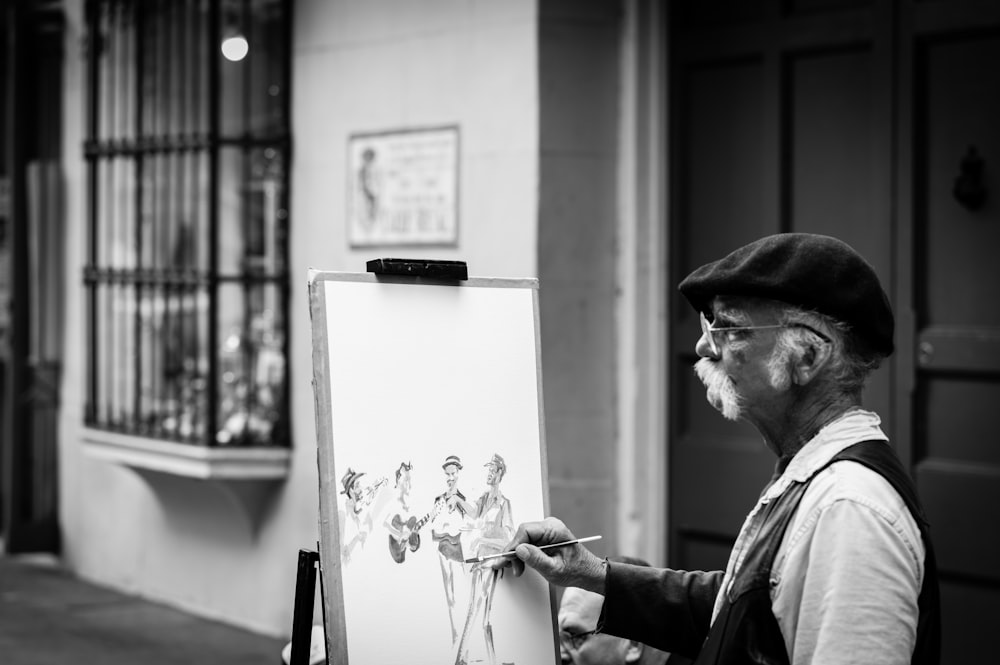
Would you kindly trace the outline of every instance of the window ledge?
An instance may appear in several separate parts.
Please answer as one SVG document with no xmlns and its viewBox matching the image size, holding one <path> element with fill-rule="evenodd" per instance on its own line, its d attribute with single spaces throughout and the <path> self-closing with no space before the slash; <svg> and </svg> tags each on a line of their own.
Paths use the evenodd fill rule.
<svg viewBox="0 0 1000 665">
<path fill-rule="evenodd" d="M 85 451 L 92 456 L 129 467 L 191 478 L 210 480 L 282 480 L 288 476 L 291 452 L 288 448 L 215 448 L 150 439 L 100 430 L 87 429 L 83 437 Z"/>
<path fill-rule="evenodd" d="M 131 468 L 165 499 L 171 495 L 179 482 L 204 482 L 220 491 L 243 515 L 251 531 L 256 532 L 268 502 L 279 482 L 288 477 L 292 450 L 286 448 L 214 448 L 145 438 L 100 430 L 86 429 L 83 438 L 84 451 L 90 456 Z"/>
</svg>

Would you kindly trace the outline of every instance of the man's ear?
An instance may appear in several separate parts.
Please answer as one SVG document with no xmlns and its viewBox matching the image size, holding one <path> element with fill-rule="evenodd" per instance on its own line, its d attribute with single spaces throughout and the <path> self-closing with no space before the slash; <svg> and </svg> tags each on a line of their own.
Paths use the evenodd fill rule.
<svg viewBox="0 0 1000 665">
<path fill-rule="evenodd" d="M 625 656 L 625 663 L 637 663 L 640 659 L 642 655 L 644 646 L 642 643 L 634 641 L 629 641 Z"/>
<path fill-rule="evenodd" d="M 797 356 L 793 362 L 791 370 L 793 383 L 804 386 L 814 379 L 831 359 L 833 352 L 833 343 L 808 343 L 802 350 L 802 354 Z"/>
</svg>

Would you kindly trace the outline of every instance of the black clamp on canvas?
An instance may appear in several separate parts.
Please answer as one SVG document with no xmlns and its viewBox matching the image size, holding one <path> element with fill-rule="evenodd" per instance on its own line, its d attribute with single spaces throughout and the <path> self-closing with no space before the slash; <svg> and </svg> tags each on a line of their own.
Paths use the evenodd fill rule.
<svg viewBox="0 0 1000 665">
<path fill-rule="evenodd" d="M 381 275 L 401 276 L 449 281 L 463 281 L 468 279 L 468 270 L 466 261 L 425 259 L 382 258 L 367 261 L 366 266 L 368 272 Z"/>
</svg>

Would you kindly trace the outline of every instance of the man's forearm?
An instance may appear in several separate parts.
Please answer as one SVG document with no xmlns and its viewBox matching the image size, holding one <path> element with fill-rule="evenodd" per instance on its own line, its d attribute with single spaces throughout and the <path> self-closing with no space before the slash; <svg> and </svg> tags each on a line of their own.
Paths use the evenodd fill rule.
<svg viewBox="0 0 1000 665">
<path fill-rule="evenodd" d="M 603 592 L 606 598 L 599 626 L 603 632 L 639 641 L 654 647 L 690 657 L 696 656 L 707 635 L 714 605 L 723 577 L 723 571 L 703 572 L 692 572 L 661 569 L 608 562 Z"/>
</svg>

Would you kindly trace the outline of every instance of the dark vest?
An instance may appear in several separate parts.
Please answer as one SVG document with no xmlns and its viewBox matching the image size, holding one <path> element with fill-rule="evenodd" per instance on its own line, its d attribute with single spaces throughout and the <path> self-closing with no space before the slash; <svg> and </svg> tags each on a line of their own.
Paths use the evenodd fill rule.
<svg viewBox="0 0 1000 665">
<path fill-rule="evenodd" d="M 703 665 L 788 664 L 789 660 L 782 635 L 771 608 L 770 590 L 771 568 L 787 527 L 814 475 L 805 482 L 793 484 L 783 495 L 763 506 L 755 516 L 749 528 L 761 531 L 753 540 L 739 572 L 726 596 L 718 616 L 712 625 L 705 643 L 694 664 Z M 844 460 L 856 461 L 882 475 L 902 497 L 919 527 L 926 550 L 923 582 L 918 601 L 919 614 L 915 647 L 911 664 L 936 665 L 940 662 L 940 617 L 937 569 L 926 520 L 919 503 L 913 483 L 890 447 L 881 441 L 866 441 L 849 447 L 834 457 L 816 473 L 830 464 Z"/>
</svg>

